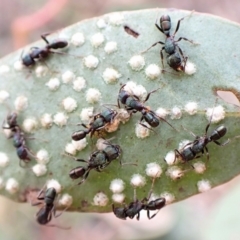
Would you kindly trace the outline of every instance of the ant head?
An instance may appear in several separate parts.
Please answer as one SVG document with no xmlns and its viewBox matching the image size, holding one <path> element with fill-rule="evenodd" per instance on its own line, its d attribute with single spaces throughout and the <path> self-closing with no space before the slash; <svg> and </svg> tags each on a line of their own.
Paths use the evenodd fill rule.
<svg viewBox="0 0 240 240">
<path fill-rule="evenodd" d="M 72 134 L 72 140 L 77 141 L 81 140 L 81 139 L 85 138 L 88 133 L 89 132 L 87 132 L 83 130 L 79 130 L 81 131 L 77 131 Z"/>
<path fill-rule="evenodd" d="M 55 197 L 57 194 L 56 189 L 53 187 L 48 188 L 45 192 L 45 197 L 54 198 L 55 198 Z"/>
<path fill-rule="evenodd" d="M 7 122 L 9 126 L 9 127 L 13 127 L 17 125 L 17 113 L 15 112 L 13 112 L 7 115 Z"/>
<path fill-rule="evenodd" d="M 77 178 L 83 177 L 86 172 L 87 169 L 84 167 L 77 167 L 73 169 L 69 172 L 69 174 L 70 178 L 75 179 L 79 179 Z"/>
</svg>

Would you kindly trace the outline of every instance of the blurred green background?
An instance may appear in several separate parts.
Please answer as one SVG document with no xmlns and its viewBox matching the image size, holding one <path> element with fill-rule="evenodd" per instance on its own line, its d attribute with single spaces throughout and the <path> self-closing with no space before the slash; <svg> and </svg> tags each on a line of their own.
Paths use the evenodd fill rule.
<svg viewBox="0 0 240 240">
<path fill-rule="evenodd" d="M 39 226 L 35 221 L 34 216 L 38 209 L 26 204 L 17 204 L 0 197 L 0 240 L 43 240 L 63 240 L 67 239 L 110 240 L 140 239 L 153 240 L 176 240 L 181 239 L 188 240 L 240 240 L 240 211 L 239 207 L 240 197 L 240 177 L 229 182 L 206 193 L 195 196 L 179 203 L 168 206 L 161 210 L 155 218 L 149 221 L 143 211 L 140 221 L 132 220 L 123 221 L 118 219 L 112 214 L 91 214 L 65 213 L 53 222 L 63 226 L 72 226 L 71 230 L 63 230 L 56 228 Z M 200 1 L 152 0 L 119 1 L 115 0 L 90 0 L 86 1 L 70 0 L 28 1 L 10 0 L 0 0 L 1 13 L 0 18 L 0 55 L 3 56 L 40 38 L 40 34 L 58 30 L 81 20 L 97 16 L 114 11 L 120 11 L 135 10 L 147 8 L 177 8 L 214 14 L 238 22 L 240 21 L 240 14 L 236 9 L 240 9 L 240 1 L 222 1 L 214 0 L 210 1 L 204 0 Z"/>
</svg>

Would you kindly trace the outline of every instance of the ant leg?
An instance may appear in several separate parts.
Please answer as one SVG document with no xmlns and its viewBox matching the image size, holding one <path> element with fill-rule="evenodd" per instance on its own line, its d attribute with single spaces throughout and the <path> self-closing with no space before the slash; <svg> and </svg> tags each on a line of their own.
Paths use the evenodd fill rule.
<svg viewBox="0 0 240 240">
<path fill-rule="evenodd" d="M 184 40 L 189 42 L 195 45 L 199 45 L 199 43 L 195 42 L 192 40 L 190 40 L 184 37 L 180 37 L 177 41 L 174 42 L 180 42 L 178 41 Z"/>
<path fill-rule="evenodd" d="M 161 60 L 163 69 L 164 69 L 163 56 L 163 50 L 165 50 L 165 47 L 163 47 L 160 52 Z"/>
<path fill-rule="evenodd" d="M 138 211 L 136 219 L 139 221 L 140 217 L 140 213 Z"/>
<path fill-rule="evenodd" d="M 193 137 L 197 138 L 197 136 L 191 131 L 186 128 L 182 125 L 180 126 L 186 131 L 190 133 Z"/>
<path fill-rule="evenodd" d="M 156 88 L 158 89 L 153 90 L 147 94 L 147 95 L 144 101 L 142 102 L 144 103 L 148 100 L 151 94 L 159 90 L 160 89 L 162 88 Z"/>
<path fill-rule="evenodd" d="M 157 44 L 161 44 L 164 45 L 165 43 L 161 41 L 159 41 L 155 43 L 145 50 L 139 53 L 142 54 L 146 52 L 152 48 L 153 47 L 157 45 Z"/>
<path fill-rule="evenodd" d="M 85 183 L 85 181 L 87 178 L 89 174 L 90 170 L 91 169 L 88 169 L 81 181 L 76 185 L 81 185 L 84 181 Z"/>
<path fill-rule="evenodd" d="M 178 20 L 177 25 L 177 26 L 173 35 L 173 38 L 179 29 L 181 21 L 185 19 L 183 18 L 189 17 L 187 16 L 193 15 L 191 14 L 195 11 L 193 9 L 193 12 L 192 10 L 190 14 L 186 16 L 181 18 L 181 19 Z"/>
<path fill-rule="evenodd" d="M 222 143 L 221 143 L 217 141 L 213 141 L 214 143 L 220 146 L 224 146 L 230 142 L 230 140 L 229 138 L 226 142 Z"/>
<path fill-rule="evenodd" d="M 155 24 L 155 25 L 159 31 L 163 33 L 165 36 L 165 33 L 164 32 L 158 24 L 157 22 L 157 18 Z"/>
<path fill-rule="evenodd" d="M 140 125 L 148 129 L 156 134 L 157 134 L 155 130 L 152 129 L 143 123 L 140 122 L 144 119 L 141 119 L 139 123 Z"/>
<path fill-rule="evenodd" d="M 183 61 L 184 61 L 183 71 L 185 72 L 185 68 L 187 63 L 188 57 L 185 57 Z"/>
<path fill-rule="evenodd" d="M 46 37 L 47 36 L 51 33 L 45 33 L 41 35 L 41 38 L 45 41 L 48 46 L 49 42 Z"/>
<path fill-rule="evenodd" d="M 212 113 L 210 118 L 209 121 L 208 125 L 206 127 L 205 134 L 206 136 L 208 131 L 210 124 L 211 126 L 212 116 L 213 118 L 214 109 L 218 100 L 218 99 L 217 97 L 214 104 L 214 108 L 212 109 Z"/>
<path fill-rule="evenodd" d="M 177 156 L 180 156 L 182 160 L 184 160 L 183 156 L 179 151 L 178 149 L 174 149 L 175 157 L 173 162 L 174 164 L 177 158 Z M 165 158 L 164 160 L 166 161 Z"/>
<path fill-rule="evenodd" d="M 209 161 L 209 152 L 207 147 L 205 145 L 205 148 L 204 148 L 206 152 L 205 154 L 207 155 L 207 161 Z M 202 150 L 202 155 L 204 154 L 204 150 Z M 201 157 L 201 156 L 196 156 L 196 158 Z"/>
</svg>

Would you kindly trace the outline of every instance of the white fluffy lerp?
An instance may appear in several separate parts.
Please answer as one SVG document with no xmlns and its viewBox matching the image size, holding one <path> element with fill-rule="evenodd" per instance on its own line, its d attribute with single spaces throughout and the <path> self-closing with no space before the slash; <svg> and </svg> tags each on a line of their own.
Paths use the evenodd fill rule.
<svg viewBox="0 0 240 240">
<path fill-rule="evenodd" d="M 74 111 L 77 107 L 77 101 L 74 99 L 70 97 L 68 97 L 64 99 L 63 98 L 62 105 L 65 111 L 69 113 Z"/>
<path fill-rule="evenodd" d="M 124 90 L 128 92 L 130 94 L 135 95 L 141 99 L 139 100 L 145 100 L 145 99 L 147 95 L 147 91 L 142 85 L 138 85 L 134 82 L 133 81 L 129 81 L 125 84 L 124 89 Z"/>
<path fill-rule="evenodd" d="M 0 177 L 0 189 L 4 188 L 4 181 L 2 177 Z"/>
<path fill-rule="evenodd" d="M 16 63 L 15 61 L 13 66 L 16 71 L 20 71 L 23 70 L 24 66 L 21 60 L 17 60 Z"/>
<path fill-rule="evenodd" d="M 110 186 L 111 187 L 109 187 L 112 192 L 115 193 L 120 193 L 124 190 L 125 186 L 125 184 L 123 180 L 121 179 L 115 179 L 111 181 Z"/>
<path fill-rule="evenodd" d="M 98 33 L 94 34 L 91 38 L 91 42 L 92 46 L 96 48 L 100 46 L 104 41 L 105 39 L 104 40 L 104 35 L 101 33 Z"/>
<path fill-rule="evenodd" d="M 196 72 L 197 68 L 196 70 L 196 65 L 193 63 L 189 61 L 187 61 L 186 64 L 185 69 L 185 73 L 188 75 L 192 75 Z"/>
<path fill-rule="evenodd" d="M 107 84 L 112 84 L 116 83 L 121 76 L 121 74 L 119 72 L 112 68 L 106 68 L 102 75 L 102 76 L 104 80 Z"/>
<path fill-rule="evenodd" d="M 165 159 L 164 159 L 167 164 L 169 165 L 173 165 L 176 159 L 175 152 L 173 151 L 171 151 L 167 153 Z"/>
<path fill-rule="evenodd" d="M 66 84 L 74 80 L 75 79 L 75 75 L 72 71 L 69 70 L 65 71 L 62 75 L 62 82 Z"/>
<path fill-rule="evenodd" d="M 22 111 L 26 109 L 28 106 L 28 98 L 24 96 L 20 96 L 16 98 L 14 102 L 15 109 L 18 111 Z"/>
<path fill-rule="evenodd" d="M 98 20 L 96 24 L 99 29 L 104 29 L 107 25 L 107 24 L 104 19 L 102 19 L 102 18 Z"/>
<path fill-rule="evenodd" d="M 162 169 L 159 164 L 155 163 L 157 162 L 151 162 L 153 163 L 148 163 L 145 170 L 147 176 L 154 178 L 156 178 L 160 177 L 162 173 Z"/>
<path fill-rule="evenodd" d="M 122 13 L 112 13 L 108 15 L 108 17 L 109 23 L 113 25 L 118 26 L 122 24 L 124 20 L 124 17 Z"/>
<path fill-rule="evenodd" d="M 84 58 L 84 63 L 86 67 L 90 69 L 94 69 L 97 68 L 97 67 L 99 63 L 99 62 L 98 58 L 92 55 L 90 55 Z"/>
<path fill-rule="evenodd" d="M 150 130 L 147 128 L 151 128 L 149 124 L 145 122 L 143 124 L 147 126 L 147 127 L 142 126 L 141 124 L 137 123 L 135 129 L 135 133 L 137 137 L 142 139 L 148 137 L 150 134 Z"/>
<path fill-rule="evenodd" d="M 224 106 L 219 105 L 213 108 L 208 108 L 206 111 L 206 116 L 208 120 L 209 121 L 212 116 L 211 122 L 213 123 L 217 123 L 225 118 L 225 111 L 223 107 Z"/>
<path fill-rule="evenodd" d="M 77 151 L 73 143 L 67 143 L 65 147 L 65 152 L 73 156 L 75 156 L 77 152 Z"/>
<path fill-rule="evenodd" d="M 107 195 L 102 192 L 98 192 L 94 197 L 93 200 L 93 204 L 96 206 L 106 206 L 109 200 L 107 196 Z"/>
<path fill-rule="evenodd" d="M 161 193 L 160 197 L 161 197 L 165 198 L 166 202 L 166 204 L 170 204 L 171 203 L 175 200 L 175 196 L 172 194 L 168 192 L 164 192 L 162 193 Z"/>
<path fill-rule="evenodd" d="M 34 131 L 36 128 L 37 130 L 38 124 L 38 123 L 36 119 L 37 118 L 31 117 L 29 118 L 24 119 L 23 124 L 23 128 L 25 132 L 30 133 Z"/>
<path fill-rule="evenodd" d="M 161 74 L 161 70 L 158 65 L 154 64 L 150 64 L 145 70 L 145 73 L 148 79 L 149 78 L 151 80 L 156 80 L 160 75 Z"/>
<path fill-rule="evenodd" d="M 99 90 L 95 88 L 89 88 L 86 93 L 86 101 L 89 103 L 93 104 L 99 102 L 101 98 L 101 94 Z"/>
<path fill-rule="evenodd" d="M 201 180 L 197 182 L 198 191 L 202 193 L 203 192 L 205 192 L 211 189 L 212 187 L 209 181 L 210 180 L 203 179 L 205 180 Z"/>
<path fill-rule="evenodd" d="M 51 114 L 46 113 L 44 114 L 43 115 L 40 120 L 42 127 L 46 128 L 50 128 L 52 126 L 53 120 Z"/>
<path fill-rule="evenodd" d="M 105 149 L 107 145 L 107 141 L 105 139 L 101 138 L 100 137 L 97 141 L 96 146 L 97 149 L 101 151 Z"/>
<path fill-rule="evenodd" d="M 169 113 L 169 111 L 167 109 L 163 108 L 159 107 L 161 108 L 158 108 L 155 112 L 158 117 L 165 118 Z"/>
<path fill-rule="evenodd" d="M 10 72 L 10 67 L 7 65 L 1 65 L 0 68 L 0 75 L 3 75 Z"/>
<path fill-rule="evenodd" d="M 193 115 L 197 113 L 198 104 L 195 102 L 189 102 L 185 105 L 184 109 L 189 115 Z"/>
<path fill-rule="evenodd" d="M 134 174 L 131 178 L 130 182 L 133 187 L 141 187 L 145 185 L 146 183 L 145 177 L 141 176 L 143 175 L 138 174 Z"/>
<path fill-rule="evenodd" d="M 57 180 L 53 179 L 49 180 L 48 180 L 46 185 L 47 187 L 47 189 L 52 188 L 54 188 L 58 194 L 59 193 L 60 193 L 62 188 L 60 184 Z"/>
<path fill-rule="evenodd" d="M 60 80 L 57 78 L 51 78 L 45 85 L 50 89 L 48 90 L 55 91 L 59 88 L 60 84 Z"/>
<path fill-rule="evenodd" d="M 32 169 L 33 173 L 38 177 L 45 175 L 47 173 L 47 169 L 46 165 L 42 164 L 37 164 L 33 166 Z"/>
<path fill-rule="evenodd" d="M 140 71 L 145 65 L 145 61 L 143 56 L 139 55 L 136 55 L 134 56 L 130 59 L 128 63 L 129 63 L 129 64 L 132 69 L 132 70 L 136 71 Z"/>
<path fill-rule="evenodd" d="M 0 103 L 2 103 L 7 99 L 8 99 L 10 95 L 9 94 L 7 91 L 3 90 L 1 90 L 0 93 Z"/>
<path fill-rule="evenodd" d="M 0 152 L 0 168 L 2 168 L 6 167 L 9 163 L 9 157 L 7 156 L 8 155 L 2 152 Z"/>
<path fill-rule="evenodd" d="M 182 112 L 181 108 L 180 108 L 176 106 L 172 108 L 171 113 L 171 119 L 180 119 L 182 116 Z"/>
<path fill-rule="evenodd" d="M 182 171 L 179 167 L 175 166 L 171 166 L 173 167 L 169 167 L 166 173 L 167 177 L 168 176 L 173 180 L 179 179 L 180 178 L 184 175 L 184 171 Z"/>
<path fill-rule="evenodd" d="M 92 107 L 87 107 L 89 108 L 84 108 L 81 110 L 80 117 L 81 121 L 87 123 L 90 121 L 93 116 L 93 112 L 94 108 Z"/>
<path fill-rule="evenodd" d="M 60 127 L 62 127 L 67 124 L 68 115 L 67 117 L 63 112 L 60 112 L 54 115 L 54 117 L 53 122 Z"/>
<path fill-rule="evenodd" d="M 49 162 L 50 158 L 48 152 L 44 149 L 39 150 L 36 154 L 36 161 L 40 164 L 47 164 Z"/>
<path fill-rule="evenodd" d="M 58 202 L 61 206 L 69 207 L 71 206 L 73 201 L 73 197 L 70 195 L 66 193 L 62 195 Z"/>
<path fill-rule="evenodd" d="M 110 54 L 117 51 L 117 42 L 111 41 L 112 42 L 107 42 L 104 48 L 104 51 L 108 54 Z"/>
<path fill-rule="evenodd" d="M 48 72 L 48 68 L 45 66 L 40 66 L 42 65 L 38 66 L 37 66 L 35 70 L 36 77 L 39 78 L 46 76 L 46 75 Z"/>
<path fill-rule="evenodd" d="M 77 151 L 80 151 L 84 149 L 88 144 L 87 139 L 85 138 L 82 139 L 77 141 L 72 140 L 72 144 Z"/>
<path fill-rule="evenodd" d="M 196 162 L 193 164 L 194 171 L 199 174 L 203 174 L 205 172 L 206 168 L 206 164 L 200 161 Z"/>
<path fill-rule="evenodd" d="M 77 47 L 83 45 L 85 41 L 85 39 L 83 33 L 79 32 L 78 32 L 74 34 L 73 34 L 70 41 L 71 43 L 72 44 Z"/>
<path fill-rule="evenodd" d="M 73 89 L 78 92 L 79 92 L 83 89 L 86 88 L 86 80 L 82 77 L 77 77 L 76 80 L 73 81 Z"/>
<path fill-rule="evenodd" d="M 183 149 L 187 144 L 191 142 L 192 141 L 188 140 L 184 139 L 185 140 L 180 141 L 178 149 Z"/>
<path fill-rule="evenodd" d="M 7 191 L 11 194 L 15 194 L 14 193 L 18 192 L 19 188 L 19 184 L 17 180 L 13 178 L 9 178 L 6 183 L 5 187 L 6 191 Z"/>
<path fill-rule="evenodd" d="M 117 203 L 123 203 L 125 198 L 125 194 L 121 193 L 116 193 L 112 195 L 112 200 Z"/>
</svg>

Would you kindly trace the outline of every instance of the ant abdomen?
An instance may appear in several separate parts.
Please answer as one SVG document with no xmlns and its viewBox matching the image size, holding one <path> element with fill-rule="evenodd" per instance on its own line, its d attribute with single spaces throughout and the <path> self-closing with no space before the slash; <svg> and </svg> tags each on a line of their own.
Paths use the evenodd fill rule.
<svg viewBox="0 0 240 240">
<path fill-rule="evenodd" d="M 215 129 L 209 138 L 213 141 L 219 140 L 221 138 L 227 133 L 227 129 L 226 127 L 222 125 L 222 126 L 219 127 Z"/>
<path fill-rule="evenodd" d="M 77 178 L 84 177 L 82 176 L 86 173 L 86 169 L 83 167 L 77 167 L 73 169 L 69 172 L 69 174 L 70 178 L 75 179 L 79 179 Z"/>
</svg>

